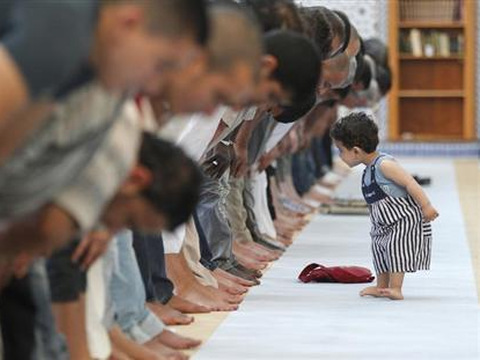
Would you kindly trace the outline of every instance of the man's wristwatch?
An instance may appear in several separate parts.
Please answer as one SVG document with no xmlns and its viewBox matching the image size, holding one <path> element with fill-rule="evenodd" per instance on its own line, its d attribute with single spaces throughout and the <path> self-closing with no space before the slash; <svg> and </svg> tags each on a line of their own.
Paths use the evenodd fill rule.
<svg viewBox="0 0 480 360">
<path fill-rule="evenodd" d="M 231 141 L 225 140 L 221 140 L 220 143 L 226 146 L 232 146 L 233 144 L 233 142 Z"/>
</svg>

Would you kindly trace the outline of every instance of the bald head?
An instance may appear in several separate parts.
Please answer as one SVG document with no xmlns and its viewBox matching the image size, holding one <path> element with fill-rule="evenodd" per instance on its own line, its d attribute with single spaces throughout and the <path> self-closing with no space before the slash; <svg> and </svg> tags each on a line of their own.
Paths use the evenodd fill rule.
<svg viewBox="0 0 480 360">
<path fill-rule="evenodd" d="M 237 62 L 242 62 L 250 66 L 254 74 L 258 74 L 260 69 L 260 60 L 263 53 L 262 37 L 260 29 L 254 18 L 248 13 L 237 6 L 221 4 L 222 5 L 212 5 L 209 11 L 211 35 L 207 46 L 210 57 L 210 66 L 212 71 L 223 71 L 231 69 Z"/>
</svg>

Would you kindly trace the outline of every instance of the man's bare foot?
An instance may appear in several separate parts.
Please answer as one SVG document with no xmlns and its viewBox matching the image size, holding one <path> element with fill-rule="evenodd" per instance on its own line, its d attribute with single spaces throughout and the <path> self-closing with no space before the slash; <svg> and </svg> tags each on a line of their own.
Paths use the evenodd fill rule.
<svg viewBox="0 0 480 360">
<path fill-rule="evenodd" d="M 240 295 L 244 294 L 248 291 L 248 287 L 240 285 L 226 278 L 219 276 L 214 278 L 217 278 L 218 288 L 221 290 L 233 295 Z"/>
<path fill-rule="evenodd" d="M 280 233 L 278 233 L 277 236 L 277 240 L 283 245 L 288 247 L 289 246 L 293 244 L 293 235 L 288 235 Z"/>
<path fill-rule="evenodd" d="M 238 262 L 246 268 L 252 270 L 258 271 L 262 271 L 266 269 L 267 268 L 269 263 L 267 262 L 262 262 L 255 260 L 250 259 L 238 254 L 234 252 L 234 256 L 235 255 Z"/>
<path fill-rule="evenodd" d="M 155 357 L 152 359 L 159 360 L 187 360 L 190 358 L 184 354 L 179 351 L 173 349 L 154 339 L 144 344 L 145 347 L 155 353 Z"/>
<path fill-rule="evenodd" d="M 175 309 L 167 305 L 161 303 L 155 302 L 148 302 L 147 305 L 150 310 L 157 316 L 167 325 L 187 325 L 191 324 L 195 319 L 191 316 L 186 315 Z"/>
<path fill-rule="evenodd" d="M 260 284 L 260 282 L 259 278 L 263 275 L 260 271 L 250 270 L 246 268 L 237 261 L 237 262 L 234 267 L 228 269 L 227 271 L 231 274 L 235 276 L 240 277 L 249 281 L 253 282 L 255 286 Z"/>
<path fill-rule="evenodd" d="M 200 304 L 192 302 L 177 295 L 173 295 L 173 297 L 168 301 L 167 305 L 176 310 L 182 313 L 187 314 L 204 313 L 208 313 L 213 310 L 209 308 Z"/>
<path fill-rule="evenodd" d="M 368 296 L 379 297 L 383 297 L 382 293 L 381 292 L 383 289 L 376 286 L 371 286 L 373 287 L 368 287 L 364 289 L 360 292 L 360 296 Z"/>
<path fill-rule="evenodd" d="M 308 224 L 308 220 L 304 217 L 292 217 L 286 216 L 282 214 L 278 214 L 280 215 L 275 219 L 274 224 L 287 226 L 292 227 L 299 227 L 304 226 Z"/>
<path fill-rule="evenodd" d="M 124 352 L 120 349 L 119 350 L 116 346 L 112 346 L 112 351 L 109 359 L 112 360 L 130 360 L 131 358 Z"/>
<path fill-rule="evenodd" d="M 402 293 L 400 289 L 392 288 L 385 288 L 379 290 L 382 296 L 385 297 L 386 297 L 392 300 L 403 300 L 404 298 Z"/>
<path fill-rule="evenodd" d="M 209 288 L 205 286 L 199 284 L 197 285 L 191 286 L 183 290 L 179 295 L 189 301 L 200 304 L 208 308 L 212 311 L 234 311 L 238 309 L 238 304 L 232 304 L 228 301 L 215 292 L 220 290 L 213 288 Z"/>
<path fill-rule="evenodd" d="M 214 275 L 217 279 L 222 278 L 232 281 L 238 284 L 246 287 L 250 287 L 255 286 L 255 282 L 244 279 L 240 277 L 234 275 L 220 268 L 216 268 L 213 272 Z"/>
<path fill-rule="evenodd" d="M 223 290 L 209 286 L 206 286 L 201 290 L 210 294 L 214 297 L 218 299 L 220 299 L 230 304 L 240 304 L 244 299 L 244 295 L 233 295 L 228 293 Z"/>
<path fill-rule="evenodd" d="M 163 344 L 173 349 L 180 350 L 185 350 L 194 348 L 200 345 L 201 341 L 195 339 L 184 337 L 173 332 L 167 329 L 163 331 L 152 340 L 154 341 L 158 341 Z"/>
<path fill-rule="evenodd" d="M 264 270 L 267 266 L 268 266 L 269 262 L 255 260 L 250 256 L 245 253 L 236 251 L 235 252 L 235 248 L 233 252 L 235 256 L 237 261 L 246 268 L 251 270 L 260 271 Z"/>
<path fill-rule="evenodd" d="M 233 244 L 234 251 L 238 251 L 243 252 L 253 259 L 260 261 L 269 262 L 277 260 L 281 255 L 280 251 L 271 250 L 261 245 L 254 242 L 245 243 L 241 243 L 236 241 L 235 240 Z"/>
</svg>

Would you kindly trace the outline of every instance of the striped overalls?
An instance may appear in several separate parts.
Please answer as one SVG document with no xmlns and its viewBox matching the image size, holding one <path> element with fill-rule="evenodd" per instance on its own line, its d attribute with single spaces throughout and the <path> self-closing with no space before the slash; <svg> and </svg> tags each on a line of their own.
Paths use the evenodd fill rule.
<svg viewBox="0 0 480 360">
<path fill-rule="evenodd" d="M 413 272 L 420 270 L 428 270 L 430 266 L 432 233 L 430 223 L 424 222 L 420 207 L 408 193 L 406 197 L 394 197 L 387 195 L 376 181 L 375 168 L 378 161 L 382 156 L 381 154 L 370 167 L 371 183 L 367 186 L 365 182 L 365 177 L 368 167 L 364 171 L 362 179 L 362 191 L 365 199 L 369 206 L 372 225 L 371 232 L 373 260 L 376 273 Z"/>
</svg>

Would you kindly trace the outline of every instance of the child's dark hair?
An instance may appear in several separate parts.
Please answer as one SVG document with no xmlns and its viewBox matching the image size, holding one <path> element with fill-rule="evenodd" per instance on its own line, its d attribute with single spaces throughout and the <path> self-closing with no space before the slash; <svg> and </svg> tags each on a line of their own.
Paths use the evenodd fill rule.
<svg viewBox="0 0 480 360">
<path fill-rule="evenodd" d="M 144 133 L 140 150 L 139 163 L 152 171 L 152 184 L 146 189 L 142 193 L 159 212 L 166 217 L 168 230 L 173 230 L 179 225 L 187 221 L 193 212 L 199 200 L 200 188 L 202 180 L 201 172 L 195 162 L 191 159 L 178 147 L 166 141 L 160 139 L 149 133 Z"/>
<path fill-rule="evenodd" d="M 330 134 L 333 139 L 341 142 L 349 151 L 354 147 L 358 147 L 367 153 L 371 153 L 375 151 L 379 143 L 378 132 L 378 127 L 371 117 L 370 117 L 363 112 L 354 112 L 340 119 L 333 124 Z"/>
</svg>

